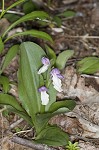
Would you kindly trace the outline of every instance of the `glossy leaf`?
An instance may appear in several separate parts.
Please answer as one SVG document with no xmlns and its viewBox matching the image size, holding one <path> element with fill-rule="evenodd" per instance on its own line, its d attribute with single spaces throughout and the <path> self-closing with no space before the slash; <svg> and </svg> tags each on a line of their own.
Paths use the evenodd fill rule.
<svg viewBox="0 0 99 150">
<path fill-rule="evenodd" d="M 38 132 L 38 133 L 43 129 L 45 128 L 48 123 L 48 122 L 53 115 L 52 113 L 47 113 L 43 114 L 37 114 L 36 117 L 36 125 Z"/>
<path fill-rule="evenodd" d="M 16 14 L 12 14 L 8 13 L 4 15 L 3 18 L 5 18 L 11 23 L 12 23 L 19 19 L 20 18 L 22 17 Z"/>
<path fill-rule="evenodd" d="M 48 58 L 53 60 L 53 65 L 55 63 L 56 59 L 56 55 L 54 51 L 47 45 L 45 45 L 47 56 L 50 57 Z"/>
<path fill-rule="evenodd" d="M 3 87 L 4 94 L 5 93 L 7 93 L 9 89 L 9 79 L 5 76 L 0 76 L 0 83 Z"/>
<path fill-rule="evenodd" d="M 67 145 L 67 144 L 69 140 L 69 138 L 67 134 L 58 127 L 56 126 L 47 126 L 46 128 L 42 130 L 36 138 L 37 139 L 35 139 L 37 143 L 46 144 L 50 146 L 63 146 Z"/>
<path fill-rule="evenodd" d="M 29 115 L 25 112 L 20 111 L 11 106 L 7 106 L 7 110 L 10 112 L 12 112 L 18 115 L 22 118 L 28 122 L 28 124 L 30 124 L 33 128 L 33 124 L 31 119 Z"/>
<path fill-rule="evenodd" d="M 58 56 L 56 62 L 56 64 L 57 68 L 61 70 L 65 68 L 65 65 L 67 61 L 74 53 L 74 51 L 72 50 L 68 50 L 61 52 Z"/>
<path fill-rule="evenodd" d="M 54 16 L 53 21 L 56 22 L 57 26 L 60 27 L 62 23 L 62 21 L 60 17 L 56 16 Z"/>
<path fill-rule="evenodd" d="M 53 41 L 50 35 L 44 32 L 36 30 L 30 30 L 28 31 L 20 32 L 13 35 L 7 38 L 4 42 L 7 42 L 8 40 L 18 36 L 23 36 L 28 35 L 39 38 L 52 42 L 53 42 Z"/>
<path fill-rule="evenodd" d="M 15 7 L 25 1 L 26 0 L 19 0 L 15 2 L 7 8 L 4 12 L 4 14 L 9 10 L 13 8 L 14 7 Z"/>
<path fill-rule="evenodd" d="M 4 44 L 1 37 L 0 38 L 0 54 L 1 54 L 4 48 Z"/>
<path fill-rule="evenodd" d="M 49 110 L 50 114 L 52 111 L 52 113 L 56 111 L 61 108 L 68 108 L 70 110 L 68 111 L 75 109 L 73 108 L 77 105 L 76 104 L 74 100 L 64 100 L 55 102 L 50 106 Z"/>
<path fill-rule="evenodd" d="M 74 17 L 76 14 L 74 11 L 68 10 L 66 11 L 65 11 L 62 13 L 57 16 L 69 17 Z"/>
<path fill-rule="evenodd" d="M 81 73 L 92 74 L 98 71 L 99 71 L 99 58 L 95 57 L 87 57 L 83 59 L 77 63 L 78 72 Z"/>
<path fill-rule="evenodd" d="M 25 111 L 18 102 L 13 96 L 6 94 L 2 94 L 1 92 L 0 97 L 0 104 L 9 105 L 10 105 L 16 109 L 16 110 L 20 111 L 25 112 Z"/>
<path fill-rule="evenodd" d="M 19 49 L 19 45 L 15 45 L 11 47 L 6 55 L 3 63 L 1 67 L 1 74 L 7 66 L 8 66 L 11 61 L 16 55 Z"/>
<path fill-rule="evenodd" d="M 40 46 L 34 43 L 30 42 L 25 42 L 20 45 L 20 64 L 18 76 L 19 85 L 18 89 L 19 93 L 19 97 L 25 109 L 31 116 L 33 120 L 34 121 L 35 121 L 35 117 L 34 119 L 35 114 L 40 112 L 41 103 L 39 91 L 38 93 L 39 83 L 39 81 L 40 79 L 38 74 L 37 73 L 39 69 L 42 65 L 41 60 L 42 57 L 46 55 L 45 53 Z"/>
<path fill-rule="evenodd" d="M 42 11 L 35 11 L 33 12 L 28 14 L 22 17 L 18 20 L 9 26 L 7 30 L 6 30 L 2 36 L 3 37 L 7 34 L 9 30 L 10 30 L 17 25 L 21 23 L 29 20 L 33 20 L 37 18 L 44 19 L 49 17 L 48 14 Z"/>
<path fill-rule="evenodd" d="M 23 12 L 26 14 L 33 12 L 35 9 L 35 4 L 31 1 L 33 0 L 30 0 L 26 1 L 23 5 Z"/>
</svg>

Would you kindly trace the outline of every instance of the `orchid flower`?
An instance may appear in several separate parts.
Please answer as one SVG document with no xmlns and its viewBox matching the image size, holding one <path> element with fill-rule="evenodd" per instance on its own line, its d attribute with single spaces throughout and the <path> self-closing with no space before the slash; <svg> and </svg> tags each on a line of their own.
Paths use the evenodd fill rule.
<svg viewBox="0 0 99 150">
<path fill-rule="evenodd" d="M 41 60 L 43 65 L 40 69 L 39 68 L 38 74 L 44 73 L 48 68 L 50 64 L 50 62 L 48 58 L 44 57 L 43 56 Z"/>
<path fill-rule="evenodd" d="M 63 77 L 60 73 L 60 71 L 56 68 L 52 69 L 52 71 L 50 72 L 52 79 L 54 88 L 59 92 L 62 92 L 63 90 L 61 86 L 62 86 L 61 80 Z"/>
<path fill-rule="evenodd" d="M 44 86 L 40 87 L 38 90 L 41 94 L 41 99 L 42 105 L 47 105 L 49 102 L 49 94 L 48 96 L 47 91 L 48 89 Z"/>
</svg>

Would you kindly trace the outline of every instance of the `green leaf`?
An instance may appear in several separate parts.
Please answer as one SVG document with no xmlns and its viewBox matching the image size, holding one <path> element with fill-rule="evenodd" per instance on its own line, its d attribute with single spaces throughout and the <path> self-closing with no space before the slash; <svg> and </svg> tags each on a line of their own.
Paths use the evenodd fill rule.
<svg viewBox="0 0 99 150">
<path fill-rule="evenodd" d="M 44 114 L 37 114 L 36 117 L 36 126 L 38 133 L 43 129 L 45 128 L 48 123 L 48 122 L 53 115 L 52 113 L 46 113 Z"/>
<path fill-rule="evenodd" d="M 60 27 L 62 23 L 61 19 L 57 16 L 54 16 L 53 19 L 56 23 L 58 27 Z"/>
<path fill-rule="evenodd" d="M 28 14 L 22 17 L 18 20 L 9 26 L 7 30 L 6 30 L 2 36 L 3 38 L 9 31 L 10 30 L 17 25 L 21 23 L 29 20 L 33 20 L 37 18 L 42 19 L 48 18 L 49 17 L 48 14 L 42 11 L 35 11 L 33 12 Z"/>
<path fill-rule="evenodd" d="M 47 56 L 50 57 L 48 58 L 53 60 L 53 65 L 55 63 L 56 59 L 56 55 L 54 51 L 47 45 L 45 45 Z"/>
<path fill-rule="evenodd" d="M 19 1 L 15 2 L 7 8 L 4 12 L 4 14 L 9 10 L 13 8 L 14 7 L 15 7 L 21 3 L 25 1 L 26 0 L 17 0 Z"/>
<path fill-rule="evenodd" d="M 63 146 L 67 145 L 67 144 L 69 140 L 69 138 L 67 134 L 58 127 L 56 126 L 47 126 L 46 128 L 42 130 L 36 138 L 37 139 L 35 139 L 37 143 L 46 144 L 50 146 Z"/>
<path fill-rule="evenodd" d="M 8 40 L 18 36 L 23 36 L 28 35 L 39 38 L 50 41 L 50 42 L 54 42 L 53 41 L 50 35 L 44 32 L 36 30 L 28 30 L 30 31 L 26 31 L 18 33 L 17 33 L 7 38 L 4 42 L 7 42 Z"/>
<path fill-rule="evenodd" d="M 70 10 L 66 10 L 68 11 L 65 11 L 62 13 L 57 16 L 69 17 L 74 17 L 76 14 L 76 12 Z"/>
<path fill-rule="evenodd" d="M 74 53 L 74 51 L 72 50 L 68 50 L 61 52 L 58 56 L 56 62 L 56 67 L 61 70 L 65 68 L 65 65 L 67 61 Z"/>
<path fill-rule="evenodd" d="M 97 73 L 95 72 L 99 71 L 99 58 L 95 57 L 87 57 L 83 59 L 77 63 L 77 68 L 79 69 L 77 69 L 79 73 L 92 74 Z"/>
<path fill-rule="evenodd" d="M 25 111 L 20 105 L 16 99 L 12 96 L 7 94 L 2 94 L 1 92 L 0 97 L 0 104 L 9 105 L 10 105 L 16 109 L 16 110 L 20 111 L 25 112 Z"/>
<path fill-rule="evenodd" d="M 4 48 L 4 44 L 1 37 L 0 38 L 0 54 L 1 54 Z"/>
<path fill-rule="evenodd" d="M 50 114 L 52 111 L 52 113 L 56 111 L 61 108 L 68 108 L 70 110 L 68 111 L 75 109 L 73 108 L 77 105 L 76 104 L 74 100 L 64 100 L 55 102 L 50 106 L 49 110 Z"/>
<path fill-rule="evenodd" d="M 30 0 L 29 0 L 23 4 L 23 12 L 26 14 L 30 13 L 35 10 L 35 4 Z"/>
<path fill-rule="evenodd" d="M 11 47 L 6 55 L 3 63 L 1 67 L 1 74 L 7 66 L 8 66 L 11 61 L 16 55 L 19 49 L 19 45 L 15 45 Z"/>
<path fill-rule="evenodd" d="M 0 76 L 0 83 L 3 87 L 4 92 L 7 93 L 9 89 L 9 79 L 8 78 L 4 76 Z"/>
<path fill-rule="evenodd" d="M 47 113 L 41 114 L 37 114 L 36 117 L 36 124 L 37 122 L 36 126 L 38 130 L 39 133 L 42 129 L 44 129 L 45 128 L 48 123 L 48 122 L 50 119 L 51 118 L 56 115 L 60 113 L 63 113 L 68 112 L 72 110 L 73 110 L 76 105 L 76 103 L 72 100 L 63 100 L 65 101 L 61 101 L 52 103 L 52 105 L 50 105 L 50 107 Z"/>
<path fill-rule="evenodd" d="M 20 111 L 11 106 L 7 106 L 8 111 L 11 112 L 12 112 L 18 115 L 25 120 L 33 127 L 33 123 L 29 115 L 25 112 Z"/>
<path fill-rule="evenodd" d="M 41 59 L 43 56 L 47 56 L 46 55 L 42 48 L 38 45 L 34 43 L 30 42 L 25 42 L 20 45 L 20 64 L 18 76 L 19 88 L 18 86 L 19 96 L 20 100 L 26 111 L 28 111 L 28 112 L 32 118 L 33 121 L 35 121 L 35 117 L 34 119 L 35 114 L 39 113 L 40 112 L 41 102 L 40 97 L 40 93 L 38 91 L 40 79 L 38 74 L 37 73 L 40 67 L 42 66 Z"/>
<path fill-rule="evenodd" d="M 16 14 L 8 14 L 10 13 L 6 14 L 2 17 L 5 18 L 10 22 L 13 23 L 14 22 L 20 18 L 20 16 Z"/>
</svg>

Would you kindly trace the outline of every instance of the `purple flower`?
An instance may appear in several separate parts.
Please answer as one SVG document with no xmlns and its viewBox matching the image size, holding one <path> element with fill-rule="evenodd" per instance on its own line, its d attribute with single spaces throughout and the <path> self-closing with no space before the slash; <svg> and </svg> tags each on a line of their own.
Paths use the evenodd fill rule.
<svg viewBox="0 0 99 150">
<path fill-rule="evenodd" d="M 47 69 L 48 71 L 48 68 L 50 64 L 50 62 L 48 58 L 44 57 L 42 57 L 41 61 L 43 65 L 43 66 L 39 69 L 38 74 L 44 73 Z"/>
<path fill-rule="evenodd" d="M 54 88 L 59 92 L 62 92 L 63 91 L 61 85 L 62 87 L 61 79 L 64 78 L 60 73 L 60 72 L 61 71 L 56 68 L 52 69 L 52 71 L 50 72 L 52 79 Z"/>
<path fill-rule="evenodd" d="M 41 94 L 41 99 L 42 105 L 47 105 L 49 102 L 49 94 L 48 96 L 47 91 L 48 89 L 44 86 L 40 87 L 38 90 Z"/>
</svg>

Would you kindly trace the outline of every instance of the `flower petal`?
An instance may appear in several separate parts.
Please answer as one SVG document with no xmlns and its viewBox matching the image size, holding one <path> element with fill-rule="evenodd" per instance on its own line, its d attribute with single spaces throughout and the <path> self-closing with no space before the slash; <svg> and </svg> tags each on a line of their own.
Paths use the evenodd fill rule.
<svg viewBox="0 0 99 150">
<path fill-rule="evenodd" d="M 42 93 L 41 91 L 41 97 L 42 105 L 47 105 L 49 102 L 49 95 L 45 92 L 47 91 L 43 91 Z"/>
<path fill-rule="evenodd" d="M 42 64 L 46 65 L 50 65 L 50 62 L 48 58 L 44 57 L 43 56 L 41 62 L 42 60 Z"/>
<path fill-rule="evenodd" d="M 44 65 L 39 69 L 38 74 L 44 73 L 47 69 L 48 69 L 49 65 Z"/>
<path fill-rule="evenodd" d="M 53 85 L 55 89 L 59 92 L 62 92 L 63 91 L 61 86 L 62 86 L 61 80 L 56 76 L 58 75 L 54 75 L 52 78 L 53 82 Z"/>
</svg>

